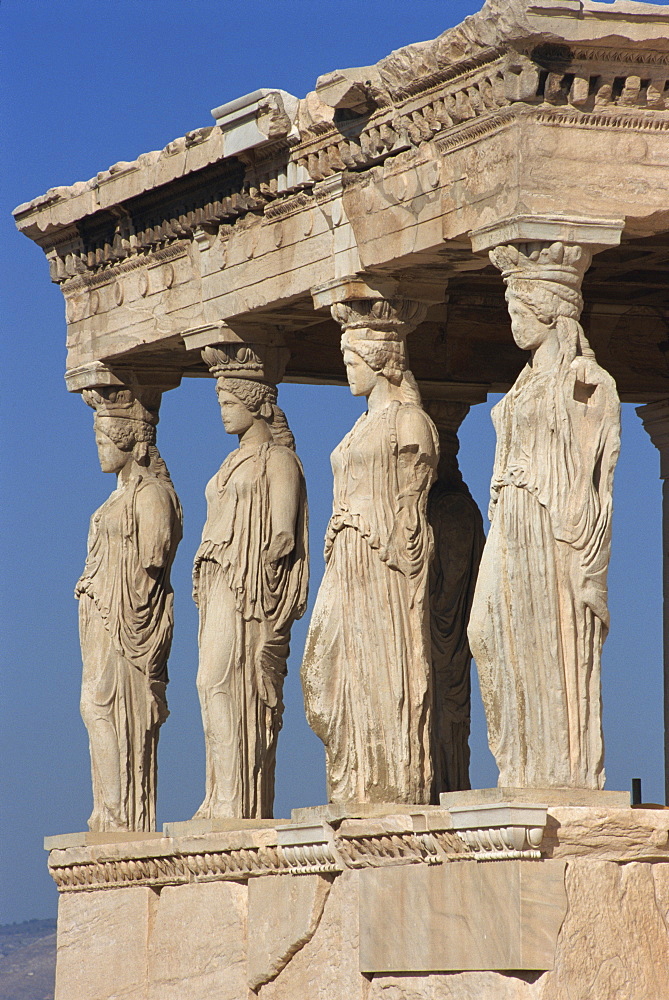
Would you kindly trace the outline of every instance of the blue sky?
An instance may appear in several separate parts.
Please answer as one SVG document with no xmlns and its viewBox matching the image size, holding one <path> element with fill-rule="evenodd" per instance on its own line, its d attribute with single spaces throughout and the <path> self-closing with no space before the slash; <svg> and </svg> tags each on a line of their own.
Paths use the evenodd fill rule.
<svg viewBox="0 0 669 1000">
<path fill-rule="evenodd" d="M 85 179 L 119 160 L 130 160 L 210 121 L 210 109 L 259 87 L 280 87 L 300 97 L 313 88 L 317 76 L 334 68 L 370 64 L 402 45 L 433 37 L 479 7 L 477 0 L 320 0 L 319 5 L 297 0 L 3 0 L 0 12 L 4 69 L 2 210 L 3 244 L 2 431 L 3 659 L 0 686 L 3 883 L 0 923 L 54 915 L 57 895 L 47 872 L 42 836 L 84 829 L 91 805 L 86 732 L 79 715 L 80 658 L 73 587 L 83 565 L 89 517 L 115 485 L 98 467 L 89 408 L 64 388 L 65 320 L 61 291 L 50 283 L 43 252 L 15 231 L 10 209 L 52 187 Z M 658 457 L 631 406 L 624 406 L 623 449 L 616 479 L 614 541 L 610 578 L 611 633 L 603 657 L 607 788 L 628 788 L 633 775 L 643 778 L 645 799 L 659 801 L 662 795 L 661 640 L 661 494 Z M 223 432 L 212 383 L 190 379 L 164 398 L 158 441 L 185 509 L 185 533 L 173 571 L 177 627 L 170 664 L 170 718 L 161 731 L 158 821 L 188 819 L 202 800 L 204 776 L 203 743 L 195 683 L 197 664 L 197 613 L 190 596 L 190 572 L 205 515 L 203 487 L 236 442 Z M 330 451 L 351 426 L 363 406 L 344 389 L 286 385 L 280 394 L 305 465 L 310 498 L 312 541 L 312 603 L 322 574 L 322 541 L 331 501 Z M 286 695 L 287 709 L 279 746 L 276 816 L 288 816 L 290 808 L 325 801 L 323 749 L 304 721 L 298 674 L 308 616 L 294 628 Z M 491 402 L 474 407 L 463 428 L 461 454 L 464 475 L 484 511 L 495 442 L 489 416 Z M 486 745 L 482 710 L 476 702 L 472 740 L 472 780 L 480 788 L 496 783 L 496 771 Z"/>
</svg>

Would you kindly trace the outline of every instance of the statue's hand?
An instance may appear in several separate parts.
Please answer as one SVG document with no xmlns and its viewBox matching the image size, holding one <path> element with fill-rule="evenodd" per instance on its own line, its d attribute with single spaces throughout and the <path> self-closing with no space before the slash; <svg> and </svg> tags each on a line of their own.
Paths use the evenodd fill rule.
<svg viewBox="0 0 669 1000">
<path fill-rule="evenodd" d="M 268 549 L 268 559 L 270 563 L 275 564 L 282 558 L 292 552 L 295 544 L 294 537 L 288 532 L 276 532 L 273 536 Z"/>
</svg>

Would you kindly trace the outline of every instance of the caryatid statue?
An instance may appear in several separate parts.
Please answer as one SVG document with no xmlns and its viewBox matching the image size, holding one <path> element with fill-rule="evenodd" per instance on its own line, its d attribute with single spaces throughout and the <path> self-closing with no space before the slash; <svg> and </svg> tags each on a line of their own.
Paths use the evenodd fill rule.
<svg viewBox="0 0 669 1000">
<path fill-rule="evenodd" d="M 85 401 L 95 409 L 95 434 L 102 471 L 117 474 L 117 487 L 91 518 L 86 564 L 74 594 L 78 598 L 83 671 L 81 712 L 89 734 L 94 804 L 89 823 L 90 831 L 155 831 L 158 730 L 168 715 L 166 696 L 167 664 L 173 634 L 173 594 L 169 574 L 182 532 L 182 510 L 167 469 L 154 443 L 161 395 L 158 390 L 108 387 L 83 391 Z"/>
<path fill-rule="evenodd" d="M 311 619 L 302 668 L 302 678 L 308 722 L 325 745 L 329 799 L 334 802 L 429 803 L 433 773 L 431 758 L 431 706 L 432 692 L 428 580 L 434 542 L 426 511 L 429 490 L 435 477 L 438 457 L 438 435 L 422 406 L 419 391 L 407 363 L 406 336 L 425 316 L 425 308 L 417 302 L 370 300 L 334 305 L 331 312 L 343 327 L 342 348 L 351 393 L 368 398 L 368 408 L 332 454 L 334 502 L 325 542 L 326 569 Z"/>
<path fill-rule="evenodd" d="M 423 405 L 438 429 L 440 450 L 437 478 L 430 491 L 427 512 L 434 535 L 434 555 L 430 572 L 430 604 L 431 644 L 434 686 L 433 711 L 433 748 L 434 780 L 433 801 L 438 802 L 440 793 L 469 788 L 469 747 L 471 692 L 470 676 L 471 654 L 467 637 L 467 628 L 484 538 L 482 516 L 464 481 L 458 465 L 458 428 L 471 408 L 468 403 L 434 398 Z"/>
<path fill-rule="evenodd" d="M 469 639 L 478 670 L 487 719 L 490 746 L 499 766 L 499 786 L 603 788 L 604 781 L 600 678 L 600 655 L 609 624 L 606 580 L 610 554 L 613 474 L 619 450 L 619 402 L 613 378 L 597 364 L 579 321 L 583 303 L 580 288 L 591 254 L 579 246 L 556 243 L 498 247 L 489 255 L 504 277 L 514 340 L 532 356 L 506 397 L 492 411 L 498 441 L 491 487 L 491 527 L 482 558 L 469 627 Z"/>
<path fill-rule="evenodd" d="M 200 612 L 198 690 L 201 704 L 206 748 L 206 796 L 195 818 L 272 818 L 277 741 L 284 707 L 282 695 L 292 622 L 302 616 L 306 608 L 308 581 L 307 497 L 303 471 L 285 415 L 277 405 L 277 385 L 263 376 L 272 375 L 271 353 L 281 349 L 231 345 L 205 349 L 203 356 L 214 376 L 225 431 L 239 436 L 239 447 L 230 453 L 206 488 L 207 518 L 194 566 L 194 597 Z M 273 372 L 276 381 L 282 372 Z"/>
</svg>

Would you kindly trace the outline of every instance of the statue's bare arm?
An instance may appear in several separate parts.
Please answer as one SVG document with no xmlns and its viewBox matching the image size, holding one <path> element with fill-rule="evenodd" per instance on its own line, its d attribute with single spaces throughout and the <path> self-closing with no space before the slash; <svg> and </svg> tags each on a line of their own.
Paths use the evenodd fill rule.
<svg viewBox="0 0 669 1000">
<path fill-rule="evenodd" d="M 385 559 L 392 568 L 398 569 L 407 576 L 413 576 L 423 571 L 426 555 L 429 549 L 431 534 L 424 520 L 424 514 L 428 490 L 433 480 L 438 460 L 438 451 L 434 433 L 427 415 L 417 407 L 399 407 L 397 418 L 398 479 L 399 489 L 397 514 L 386 549 Z"/>
<path fill-rule="evenodd" d="M 161 569 L 166 563 L 172 548 L 172 531 L 173 513 L 171 501 L 165 490 L 158 484 L 149 484 L 139 491 L 136 498 L 136 507 L 138 522 L 138 542 L 140 558 L 143 567 L 149 572 Z"/>
<path fill-rule="evenodd" d="M 276 562 L 295 548 L 295 535 L 301 485 L 298 465 L 292 453 L 287 448 L 273 448 L 268 459 L 268 476 L 272 533 L 268 556 L 270 562 Z"/>
<path fill-rule="evenodd" d="M 399 407 L 397 422 L 397 430 L 400 494 L 400 508 L 416 502 L 416 497 L 422 495 L 431 483 L 438 463 L 438 456 L 435 439 L 427 416 L 419 407 Z"/>
</svg>

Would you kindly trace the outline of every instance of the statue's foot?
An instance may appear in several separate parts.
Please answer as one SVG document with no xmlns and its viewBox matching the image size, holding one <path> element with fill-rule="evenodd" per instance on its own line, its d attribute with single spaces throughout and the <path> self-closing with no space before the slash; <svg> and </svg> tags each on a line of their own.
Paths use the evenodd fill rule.
<svg viewBox="0 0 669 1000">
<path fill-rule="evenodd" d="M 207 819 L 211 818 L 211 814 L 208 802 L 206 799 L 193 816 L 192 819 L 195 820 Z"/>
<path fill-rule="evenodd" d="M 130 828 L 127 822 L 119 815 L 114 813 L 108 809 L 100 810 L 94 809 L 88 821 L 88 828 L 90 832 L 128 832 Z"/>
<path fill-rule="evenodd" d="M 235 808 L 235 804 L 228 801 L 222 801 L 207 799 L 204 801 L 193 817 L 194 820 L 205 819 L 209 819 L 213 820 L 220 819 L 236 819 L 241 818 L 241 813 Z"/>
</svg>

